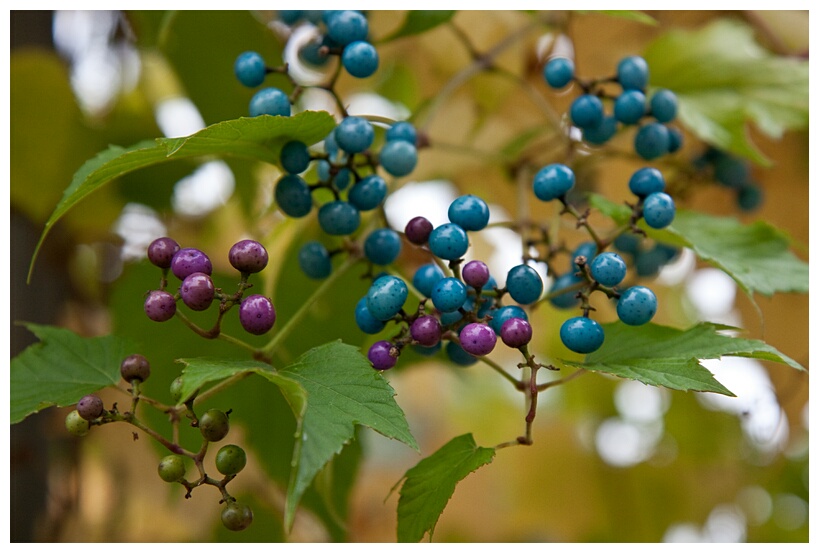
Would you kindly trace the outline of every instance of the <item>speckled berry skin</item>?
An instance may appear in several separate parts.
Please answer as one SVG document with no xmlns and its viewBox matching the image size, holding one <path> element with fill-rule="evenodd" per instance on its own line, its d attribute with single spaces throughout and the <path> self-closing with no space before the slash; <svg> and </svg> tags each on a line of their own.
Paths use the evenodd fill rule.
<svg viewBox="0 0 819 553">
<path fill-rule="evenodd" d="M 408 288 L 405 282 L 401 278 L 391 275 L 387 275 L 379 278 L 374 281 L 369 290 L 367 296 L 367 307 L 371 314 L 377 319 L 383 321 L 387 321 L 396 315 L 402 308 L 408 296 Z"/>
<path fill-rule="evenodd" d="M 363 297 L 358 302 L 355 309 L 354 315 L 356 323 L 360 330 L 367 334 L 375 334 L 381 331 L 385 326 L 385 322 L 378 320 L 372 315 L 367 307 L 367 298 Z"/>
<path fill-rule="evenodd" d="M 451 223 L 447 223 L 434 228 L 429 237 L 429 247 L 433 254 L 441 259 L 452 260 L 460 259 L 465 254 L 468 249 L 469 244 L 467 235 L 465 230 L 457 224 Z"/>
<path fill-rule="evenodd" d="M 490 215 L 488 206 L 484 200 L 477 196 L 470 194 L 456 198 L 450 205 L 448 209 L 448 217 L 451 222 L 456 224 L 465 230 L 470 231 L 479 231 L 486 227 L 488 223 Z"/>
<path fill-rule="evenodd" d="M 360 212 L 351 203 L 344 201 L 339 200 L 329 202 L 321 206 L 318 215 L 319 226 L 328 234 L 336 236 L 342 236 L 351 234 L 357 230 L 360 224 Z"/>
<path fill-rule="evenodd" d="M 229 431 L 230 426 L 228 417 L 226 413 L 217 409 L 209 409 L 199 417 L 199 428 L 202 435 L 208 442 L 217 442 L 225 438 Z"/>
<path fill-rule="evenodd" d="M 501 327 L 500 335 L 504 344 L 512 348 L 519 348 L 529 343 L 532 337 L 532 328 L 528 321 L 521 318 L 513 317 L 506 320 Z"/>
<path fill-rule="evenodd" d="M 485 287 L 484 286 L 489 282 L 490 274 L 488 266 L 484 262 L 477 260 L 473 260 L 464 265 L 461 272 L 463 280 L 466 284 L 476 289 Z"/>
<path fill-rule="evenodd" d="M 204 273 L 208 275 L 212 275 L 212 264 L 208 256 L 200 250 L 195 248 L 182 248 L 173 257 L 171 263 L 171 270 L 178 279 L 183 280 L 189 275 L 196 272 Z"/>
<path fill-rule="evenodd" d="M 148 246 L 147 255 L 151 263 L 160 268 L 167 269 L 171 267 L 171 262 L 174 255 L 181 249 L 178 243 L 174 240 L 168 237 L 162 237 L 156 239 Z"/>
<path fill-rule="evenodd" d="M 91 394 L 85 396 L 77 403 L 76 407 L 77 411 L 82 418 L 89 421 L 97 418 L 103 413 L 104 407 L 102 399 L 95 395 Z"/>
<path fill-rule="evenodd" d="M 535 269 L 525 264 L 521 264 L 510 269 L 507 275 L 506 287 L 511 297 L 517 302 L 524 305 L 531 304 L 538 300 L 543 290 L 543 282 L 540 276 Z"/>
<path fill-rule="evenodd" d="M 340 122 L 335 131 L 335 139 L 340 148 L 346 152 L 352 154 L 363 152 L 372 144 L 375 135 L 374 130 L 370 122 L 360 117 L 352 116 L 348 116 Z"/>
<path fill-rule="evenodd" d="M 463 305 L 467 298 L 467 290 L 465 285 L 459 280 L 453 277 L 445 277 L 437 282 L 432 290 L 431 298 L 433 303 L 438 310 L 445 313 L 456 311 Z"/>
<path fill-rule="evenodd" d="M 408 240 L 412 243 L 418 245 L 426 244 L 433 229 L 433 225 L 429 220 L 422 216 L 417 216 L 410 220 L 405 227 L 405 234 Z"/>
<path fill-rule="evenodd" d="M 410 327 L 410 332 L 413 339 L 421 346 L 430 347 L 437 345 L 441 339 L 442 329 L 441 324 L 436 317 L 430 315 L 426 315 L 418 318 L 414 321 Z"/>
<path fill-rule="evenodd" d="M 389 341 L 383 340 L 375 343 L 371 346 L 368 352 L 368 358 L 374 369 L 381 371 L 394 367 L 397 361 L 397 357 L 393 357 L 391 353 L 393 346 Z"/>
<path fill-rule="evenodd" d="M 463 327 L 459 334 L 460 345 L 466 352 L 474 356 L 481 356 L 489 354 L 494 348 L 497 340 L 497 336 L 490 326 L 480 323 L 470 323 Z"/>
<path fill-rule="evenodd" d="M 414 274 L 412 284 L 424 297 L 431 298 L 432 291 L 436 283 L 445 277 L 441 269 L 434 263 L 429 263 L 418 268 Z"/>
<path fill-rule="evenodd" d="M 675 204 L 671 196 L 663 192 L 655 192 L 646 197 L 643 204 L 643 216 L 647 225 L 655 229 L 661 229 L 670 225 L 673 221 L 676 211 Z"/>
<path fill-rule="evenodd" d="M 665 191 L 665 183 L 663 175 L 658 169 L 651 167 L 643 167 L 634 172 L 630 178 L 629 183 L 629 188 L 632 193 L 640 197 L 644 197 L 652 193 Z"/>
<path fill-rule="evenodd" d="M 79 437 L 87 435 L 90 429 L 89 421 L 81 417 L 76 409 L 68 413 L 65 420 L 65 427 L 68 432 L 73 435 Z"/>
<path fill-rule="evenodd" d="M 572 169 L 564 164 L 554 163 L 546 166 L 539 170 L 536 174 L 533 180 L 533 189 L 536 197 L 542 201 L 550 201 L 564 196 L 575 184 L 575 175 Z"/>
<path fill-rule="evenodd" d="M 256 273 L 261 271 L 267 266 L 269 259 L 268 253 L 262 244 L 254 240 L 242 240 L 234 244 L 229 251 L 228 257 L 230 264 L 237 270 L 243 273 Z"/>
<path fill-rule="evenodd" d="M 604 286 L 615 286 L 621 282 L 625 278 L 627 270 L 627 266 L 625 262 L 617 253 L 611 252 L 603 252 L 592 259 L 590 266 L 591 275 L 596 281 Z"/>
<path fill-rule="evenodd" d="M 176 312 L 176 302 L 174 296 L 166 291 L 155 290 L 148 293 L 144 303 L 144 310 L 147 316 L 152 320 L 156 322 L 163 322 L 172 318 Z"/>
<path fill-rule="evenodd" d="M 389 265 L 397 258 L 401 251 L 401 240 L 399 234 L 391 229 L 385 228 L 375 230 L 368 235 L 364 243 L 364 253 L 368 260 L 377 265 Z"/>
<path fill-rule="evenodd" d="M 651 320 L 655 314 L 657 309 L 657 300 L 656 296 L 649 288 L 642 286 L 633 286 L 624 291 L 619 298 L 617 305 L 617 312 L 618 316 L 623 323 L 633 326 L 637 326 L 645 324 Z"/>
<path fill-rule="evenodd" d="M 595 321 L 587 317 L 574 317 L 565 321 L 561 327 L 560 332 L 560 338 L 564 345 L 569 349 L 577 353 L 586 354 L 595 351 L 601 347 L 605 338 L 603 329 L 601 325 Z"/>
<path fill-rule="evenodd" d="M 215 288 L 210 276 L 206 274 L 197 272 L 187 276 L 183 281 L 180 287 L 180 294 L 181 298 L 187 307 L 195 311 L 203 311 L 208 309 L 212 303 L 215 295 Z"/>
<path fill-rule="evenodd" d="M 146 357 L 139 354 L 132 354 L 127 357 L 121 362 L 120 369 L 120 373 L 123 380 L 130 382 L 136 379 L 144 382 L 150 375 L 150 364 Z"/>
<path fill-rule="evenodd" d="M 239 314 L 241 324 L 244 329 L 251 334 L 260 335 L 264 334 L 270 330 L 274 325 L 276 320 L 276 311 L 271 301 L 267 298 L 257 294 L 248 296 L 241 302 Z"/>
<path fill-rule="evenodd" d="M 500 334 L 503 324 L 508 320 L 514 317 L 529 321 L 525 311 L 520 306 L 510 305 L 491 310 L 489 313 L 492 318 L 489 323 L 497 335 Z"/>
</svg>

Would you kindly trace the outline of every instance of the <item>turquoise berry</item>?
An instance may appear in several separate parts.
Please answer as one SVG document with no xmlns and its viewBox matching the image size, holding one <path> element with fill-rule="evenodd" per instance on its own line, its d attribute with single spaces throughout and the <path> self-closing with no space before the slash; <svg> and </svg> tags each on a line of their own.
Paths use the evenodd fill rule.
<svg viewBox="0 0 819 553">
<path fill-rule="evenodd" d="M 563 343 L 568 349 L 577 353 L 586 354 L 595 351 L 601 347 L 604 341 L 604 332 L 602 326 L 595 321 L 587 317 L 574 317 L 565 321 L 561 327 L 560 332 L 560 338 Z"/>
<path fill-rule="evenodd" d="M 382 321 L 386 321 L 394 317 L 402 308 L 408 296 L 408 288 L 405 282 L 401 278 L 390 275 L 386 275 L 375 280 L 371 286 L 367 294 L 367 308 L 375 318 Z"/>
<path fill-rule="evenodd" d="M 521 264 L 510 269 L 507 275 L 506 283 L 506 287 L 510 295 L 517 303 L 525 305 L 533 303 L 538 300 L 543 290 L 543 282 L 538 272 L 533 268 L 525 264 Z"/>
<path fill-rule="evenodd" d="M 459 280 L 453 277 L 445 277 L 437 282 L 433 287 L 431 297 L 433 303 L 438 310 L 445 313 L 455 311 L 462 307 L 467 298 L 467 290 L 465 285 Z"/>
<path fill-rule="evenodd" d="M 429 241 L 429 248 L 435 256 L 447 260 L 455 260 L 460 258 L 467 252 L 469 245 L 468 238 L 465 230 L 457 224 L 451 223 L 446 223 L 435 228 L 430 234 Z"/>
<path fill-rule="evenodd" d="M 655 123 L 648 123 L 640 127 L 635 135 L 634 142 L 634 146 L 636 153 L 644 159 L 648 160 L 652 160 L 662 156 L 669 152 L 670 141 L 668 128 L 664 124 L 653 122 Z"/>
<path fill-rule="evenodd" d="M 339 236 L 349 235 L 356 231 L 360 224 L 360 212 L 353 205 L 346 201 L 336 200 L 322 205 L 318 213 L 318 218 L 319 224 L 323 231 L 330 235 Z"/>
<path fill-rule="evenodd" d="M 637 326 L 645 324 L 651 320 L 655 314 L 657 309 L 657 300 L 656 296 L 649 288 L 642 286 L 633 286 L 623 292 L 617 302 L 617 313 L 620 320 L 627 325 Z"/>
<path fill-rule="evenodd" d="M 626 277 L 627 267 L 625 262 L 617 253 L 611 252 L 603 252 L 592 259 L 590 266 L 591 275 L 597 282 L 604 286 L 615 286 L 621 282 Z"/>
<path fill-rule="evenodd" d="M 644 197 L 655 192 L 663 192 L 666 186 L 663 175 L 658 169 L 651 167 L 644 167 L 634 172 L 630 178 L 629 183 L 629 188 L 632 193 L 640 197 Z"/>
<path fill-rule="evenodd" d="M 676 118 L 678 102 L 676 94 L 667 89 L 658 89 L 653 95 L 650 101 L 651 114 L 654 116 L 656 120 L 662 123 L 668 123 Z"/>
<path fill-rule="evenodd" d="M 585 263 L 589 263 L 597 253 L 597 245 L 592 241 L 586 241 L 579 243 L 573 252 L 571 257 L 572 263 L 572 267 L 574 271 L 579 271 L 580 267 L 577 263 L 577 258 L 581 256 L 585 258 Z"/>
<path fill-rule="evenodd" d="M 385 180 L 381 177 L 377 175 L 369 175 L 356 183 L 350 190 L 348 196 L 348 201 L 354 206 L 361 211 L 368 211 L 376 208 L 385 200 L 387 193 L 387 185 Z"/>
<path fill-rule="evenodd" d="M 543 74 L 545 80 L 551 88 L 558 89 L 562 88 L 568 85 L 574 77 L 574 64 L 572 60 L 564 57 L 558 57 L 550 60 L 544 67 Z"/>
<path fill-rule="evenodd" d="M 454 342 L 448 342 L 445 347 L 445 352 L 449 359 L 458 365 L 463 366 L 469 366 L 477 363 L 478 358 L 465 351 L 461 346 Z"/>
<path fill-rule="evenodd" d="M 431 297 L 433 288 L 437 282 L 445 277 L 443 271 L 434 263 L 423 265 L 416 270 L 413 277 L 413 287 L 425 297 Z"/>
<path fill-rule="evenodd" d="M 373 263 L 377 265 L 388 265 L 394 261 L 400 253 L 401 249 L 401 240 L 399 234 L 392 229 L 383 228 L 372 231 L 367 237 L 364 244 L 364 252 L 366 257 Z"/>
<path fill-rule="evenodd" d="M 615 100 L 614 107 L 614 116 L 618 122 L 629 125 L 637 123 L 646 114 L 646 96 L 639 90 L 626 90 Z"/>
<path fill-rule="evenodd" d="M 534 192 L 537 198 L 543 201 L 550 201 L 564 196 L 575 185 L 575 175 L 572 169 L 564 164 L 554 163 L 546 166 L 539 170 L 534 177 L 533 186 Z"/>
<path fill-rule="evenodd" d="M 579 289 L 573 287 L 585 281 L 583 278 L 576 275 L 575 272 L 567 272 L 555 279 L 550 288 L 549 293 L 550 297 L 549 301 L 555 307 L 561 309 L 568 309 L 579 305 L 580 300 L 577 296 Z M 570 287 L 571 290 L 552 296 L 554 294 Z"/>
<path fill-rule="evenodd" d="M 596 127 L 602 123 L 604 112 L 602 101 L 596 96 L 589 94 L 583 94 L 573 101 L 570 107 L 570 117 L 574 125 L 582 129 Z"/>
<path fill-rule="evenodd" d="M 649 72 L 646 60 L 638 56 L 630 56 L 623 59 L 618 63 L 617 70 L 617 79 L 621 86 L 625 90 L 633 89 L 640 90 L 645 90 L 648 83 L 648 78 Z"/>
<path fill-rule="evenodd" d="M 670 225 L 675 216 L 675 204 L 671 196 L 663 192 L 654 192 L 646 197 L 643 204 L 643 216 L 647 225 L 655 229 L 661 229 Z"/>
<path fill-rule="evenodd" d="M 391 175 L 397 177 L 405 176 L 411 173 L 417 164 L 418 156 L 415 144 L 404 140 L 395 140 L 386 142 L 379 153 L 379 161 L 382 167 Z"/>
<path fill-rule="evenodd" d="M 401 121 L 392 125 L 385 133 L 385 140 L 389 142 L 392 141 L 404 141 L 409 143 L 415 145 L 417 141 L 417 132 L 415 128 L 411 123 L 405 121 Z"/>
<path fill-rule="evenodd" d="M 332 270 L 331 259 L 328 251 L 326 247 L 317 241 L 311 241 L 303 245 L 300 250 L 298 256 L 299 265 L 302 270 L 309 278 L 316 279 L 323 279 L 329 276 Z"/>
<path fill-rule="evenodd" d="M 379 56 L 375 47 L 370 43 L 366 41 L 355 41 L 345 46 L 342 55 L 342 65 L 349 74 L 357 78 L 367 78 L 375 73 L 379 65 Z"/>
<path fill-rule="evenodd" d="M 341 10 L 326 19 L 327 33 L 331 39 L 340 45 L 346 45 L 355 41 L 366 40 L 369 31 L 367 19 L 361 13 L 351 10 Z"/>
<path fill-rule="evenodd" d="M 311 158 L 307 147 L 302 141 L 289 141 L 282 148 L 280 156 L 281 163 L 286 172 L 290 174 L 299 174 L 306 170 L 309 165 Z"/>
<path fill-rule="evenodd" d="M 286 175 L 277 182 L 274 195 L 276 203 L 283 212 L 289 216 L 297 218 L 305 216 L 312 210 L 313 204 L 312 195 L 308 185 L 299 175 Z"/>
<path fill-rule="evenodd" d="M 363 152 L 372 144 L 375 135 L 374 130 L 370 122 L 363 118 L 354 116 L 348 116 L 340 122 L 335 131 L 335 139 L 339 147 L 349 154 L 353 154 Z"/>
<path fill-rule="evenodd" d="M 448 218 L 453 223 L 468 231 L 479 231 L 486 227 L 488 223 L 490 214 L 488 206 L 485 201 L 477 196 L 469 194 L 455 199 L 450 205 L 448 211 Z"/>
<path fill-rule="evenodd" d="M 282 90 L 272 87 L 268 87 L 257 92 L 251 99 L 249 108 L 250 116 L 255 117 L 261 115 L 284 116 L 290 116 L 291 112 L 291 105 L 288 97 Z"/>
<path fill-rule="evenodd" d="M 517 318 L 529 321 L 525 311 L 520 306 L 511 305 L 489 310 L 489 314 L 492 318 L 489 323 L 496 334 L 500 334 L 500 331 L 504 323 L 511 318 Z"/>
<path fill-rule="evenodd" d="M 234 71 L 237 78 L 244 86 L 251 88 L 257 87 L 263 83 L 266 75 L 266 65 L 261 55 L 256 52 L 248 51 L 239 55 L 236 60 L 234 66 Z"/>
<path fill-rule="evenodd" d="M 375 318 L 367 307 L 367 300 L 366 296 L 359 300 L 356 306 L 354 314 L 356 323 L 361 331 L 367 334 L 375 334 L 381 331 L 385 326 L 385 322 Z"/>
<path fill-rule="evenodd" d="M 605 115 L 600 124 L 595 127 L 587 128 L 583 129 L 582 135 L 584 140 L 589 143 L 595 145 L 602 145 L 609 141 L 617 132 L 618 124 L 614 116 Z"/>
</svg>

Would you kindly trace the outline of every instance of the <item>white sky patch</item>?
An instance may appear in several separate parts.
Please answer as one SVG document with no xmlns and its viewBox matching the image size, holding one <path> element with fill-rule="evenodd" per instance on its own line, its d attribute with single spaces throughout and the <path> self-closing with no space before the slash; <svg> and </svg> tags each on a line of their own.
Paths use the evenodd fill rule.
<svg viewBox="0 0 819 553">
<path fill-rule="evenodd" d="M 148 247 L 153 240 L 166 235 L 166 227 L 160 220 L 154 210 L 142 204 L 130 203 L 124 207 L 120 216 L 114 224 L 114 232 L 123 239 L 121 254 L 124 261 L 139 260 L 146 257 Z"/>
</svg>

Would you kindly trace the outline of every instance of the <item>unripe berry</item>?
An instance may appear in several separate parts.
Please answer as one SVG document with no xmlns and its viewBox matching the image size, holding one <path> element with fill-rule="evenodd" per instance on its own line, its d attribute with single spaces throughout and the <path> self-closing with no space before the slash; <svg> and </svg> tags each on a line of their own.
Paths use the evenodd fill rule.
<svg viewBox="0 0 819 553">
<path fill-rule="evenodd" d="M 104 407 L 102 400 L 98 396 L 91 394 L 83 397 L 77 404 L 77 411 L 82 418 L 89 421 L 97 418 L 103 413 Z"/>
<path fill-rule="evenodd" d="M 235 531 L 240 531 L 246 529 L 252 523 L 253 517 L 253 513 L 249 506 L 235 502 L 229 502 L 222 512 L 221 517 L 222 523 L 228 530 Z"/>
<path fill-rule="evenodd" d="M 65 422 L 65 426 L 68 432 L 75 436 L 80 437 L 84 436 L 89 433 L 90 426 L 89 421 L 81 417 L 81 416 L 77 410 L 72 410 L 66 417 Z"/>
<path fill-rule="evenodd" d="M 161 460 L 158 466 L 158 473 L 161 479 L 167 482 L 176 482 L 184 477 L 186 470 L 184 458 L 180 455 L 173 454 L 165 457 Z"/>
<path fill-rule="evenodd" d="M 224 475 L 231 475 L 236 474 L 244 468 L 247 460 L 245 451 L 240 446 L 230 444 L 223 447 L 218 451 L 215 460 L 217 470 Z"/>
<path fill-rule="evenodd" d="M 269 257 L 267 252 L 263 245 L 254 240 L 241 240 L 232 246 L 229 252 L 229 259 L 230 263 L 234 268 L 243 273 L 256 273 L 262 270 L 267 266 Z"/>
<path fill-rule="evenodd" d="M 122 377 L 126 382 L 130 382 L 134 380 L 145 381 L 150 375 L 150 363 L 145 357 L 139 354 L 132 354 L 124 359 L 121 363 L 120 372 Z"/>
<path fill-rule="evenodd" d="M 227 414 L 217 409 L 210 409 L 203 414 L 199 419 L 199 428 L 202 435 L 208 442 L 217 442 L 223 439 L 229 433 L 229 422 Z"/>
</svg>

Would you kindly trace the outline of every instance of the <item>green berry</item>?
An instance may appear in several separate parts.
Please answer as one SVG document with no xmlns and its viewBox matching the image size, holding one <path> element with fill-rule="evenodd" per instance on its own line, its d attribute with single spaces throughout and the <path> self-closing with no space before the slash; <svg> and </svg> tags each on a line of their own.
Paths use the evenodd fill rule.
<svg viewBox="0 0 819 553">
<path fill-rule="evenodd" d="M 210 409 L 203 414 L 199 420 L 199 428 L 204 438 L 208 441 L 213 442 L 217 442 L 223 439 L 229 433 L 229 423 L 227 414 L 217 409 Z"/>
<path fill-rule="evenodd" d="M 183 478 L 186 472 L 184 457 L 180 455 L 173 454 L 165 457 L 161 460 L 158 466 L 158 475 L 166 482 L 176 482 Z"/>
<path fill-rule="evenodd" d="M 222 522 L 227 529 L 233 531 L 240 531 L 245 529 L 252 523 L 253 517 L 253 513 L 249 506 L 236 502 L 229 502 L 222 512 L 221 517 Z"/>
<path fill-rule="evenodd" d="M 171 383 L 170 388 L 170 394 L 173 401 L 177 403 L 181 402 L 182 396 L 182 390 L 183 380 L 181 376 L 179 376 Z"/>
<path fill-rule="evenodd" d="M 219 472 L 225 475 L 231 475 L 236 474 L 242 470 L 245 466 L 247 461 L 246 453 L 240 446 L 230 444 L 223 447 L 218 451 L 215 460 L 216 467 Z"/>
<path fill-rule="evenodd" d="M 89 433 L 90 425 L 89 421 L 84 419 L 77 410 L 72 410 L 67 416 L 65 420 L 65 425 L 68 432 L 75 436 L 82 437 Z"/>
</svg>

